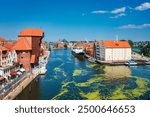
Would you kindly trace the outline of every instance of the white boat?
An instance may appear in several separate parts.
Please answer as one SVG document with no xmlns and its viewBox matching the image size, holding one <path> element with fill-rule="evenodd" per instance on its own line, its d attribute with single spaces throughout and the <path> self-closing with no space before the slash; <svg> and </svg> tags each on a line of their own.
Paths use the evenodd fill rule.
<svg viewBox="0 0 150 117">
<path fill-rule="evenodd" d="M 150 65 L 150 60 L 148 61 L 145 62 L 146 65 Z"/>
<path fill-rule="evenodd" d="M 129 61 L 125 63 L 125 65 L 132 66 L 137 65 L 137 62 L 133 61 L 134 60 L 129 60 Z"/>
<path fill-rule="evenodd" d="M 78 47 L 72 49 L 72 54 L 75 55 L 79 55 L 84 56 L 85 52 L 84 53 L 84 48 Z"/>
</svg>

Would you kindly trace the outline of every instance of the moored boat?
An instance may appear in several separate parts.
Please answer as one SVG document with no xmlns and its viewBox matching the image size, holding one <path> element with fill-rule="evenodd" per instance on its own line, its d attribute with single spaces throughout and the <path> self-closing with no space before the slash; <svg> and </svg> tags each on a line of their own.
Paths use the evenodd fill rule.
<svg viewBox="0 0 150 117">
<path fill-rule="evenodd" d="M 150 60 L 148 61 L 145 62 L 146 65 L 150 65 Z"/>
<path fill-rule="evenodd" d="M 132 66 L 137 65 L 137 62 L 133 61 L 134 60 L 129 60 L 129 61 L 125 63 L 125 65 Z"/>
<path fill-rule="evenodd" d="M 76 55 L 79 56 L 84 56 L 85 52 L 84 53 L 84 48 L 80 47 L 77 47 L 72 49 L 72 54 L 76 56 Z"/>
</svg>

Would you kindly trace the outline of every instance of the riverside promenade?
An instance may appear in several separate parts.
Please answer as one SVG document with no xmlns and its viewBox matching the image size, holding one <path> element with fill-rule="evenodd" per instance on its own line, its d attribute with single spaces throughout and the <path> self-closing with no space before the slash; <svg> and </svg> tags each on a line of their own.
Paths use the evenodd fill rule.
<svg viewBox="0 0 150 117">
<path fill-rule="evenodd" d="M 0 99 L 3 100 L 12 100 L 16 98 L 16 96 L 20 94 L 33 80 L 37 78 L 40 73 L 40 69 L 37 67 L 33 69 L 29 72 L 25 72 L 23 75 L 16 79 L 16 82 L 14 82 L 10 84 L 9 84 L 5 87 L 3 88 L 3 92 L 1 91 L 0 95 Z"/>
</svg>

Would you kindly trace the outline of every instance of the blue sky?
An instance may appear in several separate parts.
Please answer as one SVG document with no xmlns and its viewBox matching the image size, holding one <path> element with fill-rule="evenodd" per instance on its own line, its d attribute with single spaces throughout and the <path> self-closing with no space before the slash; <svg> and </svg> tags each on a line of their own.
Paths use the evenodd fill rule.
<svg viewBox="0 0 150 117">
<path fill-rule="evenodd" d="M 115 39 L 116 35 L 118 35 L 120 39 L 129 39 L 135 41 L 150 40 L 150 0 L 0 0 L 0 37 L 3 37 L 7 39 L 17 39 L 17 36 L 22 29 L 27 28 L 42 28 L 45 33 L 45 40 L 52 41 L 56 41 L 60 39 L 66 38 L 68 40 L 86 40 Z"/>
</svg>

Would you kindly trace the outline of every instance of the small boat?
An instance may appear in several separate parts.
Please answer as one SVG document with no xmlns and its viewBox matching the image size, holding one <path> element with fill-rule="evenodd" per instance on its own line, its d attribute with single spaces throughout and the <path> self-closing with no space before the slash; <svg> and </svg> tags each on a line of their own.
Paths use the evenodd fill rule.
<svg viewBox="0 0 150 117">
<path fill-rule="evenodd" d="M 88 61 L 93 62 L 91 63 L 96 63 L 96 60 L 94 58 L 90 57 L 89 59 L 88 57 Z"/>
<path fill-rule="evenodd" d="M 125 65 L 132 66 L 137 65 L 137 62 L 133 61 L 134 60 L 129 60 L 129 61 L 125 63 Z"/>
<path fill-rule="evenodd" d="M 85 52 L 84 53 L 84 48 L 78 47 L 72 49 L 72 54 L 76 56 L 76 55 L 83 56 L 84 56 Z"/>
<path fill-rule="evenodd" d="M 146 65 L 150 65 L 150 60 L 148 61 L 145 62 Z"/>
</svg>

